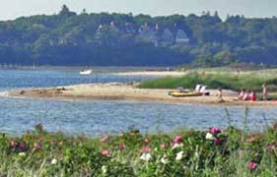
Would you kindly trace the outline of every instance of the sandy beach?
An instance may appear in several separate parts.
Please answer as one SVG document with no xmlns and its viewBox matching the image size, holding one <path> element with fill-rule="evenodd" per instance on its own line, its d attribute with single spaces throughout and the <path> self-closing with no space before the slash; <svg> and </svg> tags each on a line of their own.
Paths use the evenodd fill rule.
<svg viewBox="0 0 277 177">
<path fill-rule="evenodd" d="M 218 91 L 214 90 L 207 90 L 210 92 L 210 96 L 179 97 L 173 97 L 167 94 L 173 90 L 167 89 L 142 89 L 138 88 L 134 85 L 130 84 L 114 83 L 107 83 L 105 84 L 84 84 L 60 87 L 46 88 L 33 89 L 19 90 L 12 90 L 8 92 L 9 96 L 20 97 L 50 98 L 62 98 L 75 99 L 116 100 L 125 100 L 144 101 L 148 101 L 163 102 L 180 104 L 184 103 L 199 104 L 215 104 L 228 105 L 259 106 L 276 106 L 277 102 L 269 101 L 258 101 L 254 102 L 246 101 L 234 101 L 238 93 L 228 90 L 223 90 L 223 94 L 224 102 L 219 102 L 216 95 Z"/>
</svg>

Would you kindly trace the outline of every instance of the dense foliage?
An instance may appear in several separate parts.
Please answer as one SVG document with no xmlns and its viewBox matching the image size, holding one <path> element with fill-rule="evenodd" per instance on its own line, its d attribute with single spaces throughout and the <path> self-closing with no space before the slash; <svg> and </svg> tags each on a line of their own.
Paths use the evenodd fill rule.
<svg viewBox="0 0 277 177">
<path fill-rule="evenodd" d="M 197 16 L 192 14 L 188 16 L 177 15 L 158 17 L 151 17 L 147 15 L 117 14 L 109 14 L 105 13 L 95 14 L 88 14 L 85 10 L 79 14 L 72 12 L 65 5 L 58 14 L 49 16 L 43 15 L 28 17 L 24 17 L 11 21 L 4 21 L 0 22 L 0 64 L 37 65 L 66 65 L 70 66 L 77 65 L 120 66 L 162 66 L 175 65 L 194 62 L 211 66 L 220 65 L 224 65 L 235 62 L 248 62 L 270 64 L 277 64 L 277 20 L 275 17 L 271 18 L 259 19 L 245 18 L 242 16 L 230 16 L 224 21 L 221 20 L 216 12 L 212 15 L 208 12 L 201 16 Z"/>
<path fill-rule="evenodd" d="M 277 130 L 276 126 L 269 128 L 262 133 L 252 133 L 240 130 L 230 127 L 225 131 L 222 132 L 219 128 L 214 127 L 206 131 L 181 131 L 175 137 L 170 135 L 163 134 L 157 135 L 143 135 L 136 131 L 132 131 L 116 136 L 104 136 L 101 138 L 88 138 L 83 136 L 73 137 L 69 137 L 59 133 L 52 134 L 45 132 L 39 124 L 34 132 L 28 132 L 17 138 L 9 138 L 3 135 L 0 139 L 1 148 L 0 155 L 0 172 L 1 176 L 144 176 L 249 176 L 276 176 L 277 168 L 277 145 L 276 147 Z"/>
</svg>

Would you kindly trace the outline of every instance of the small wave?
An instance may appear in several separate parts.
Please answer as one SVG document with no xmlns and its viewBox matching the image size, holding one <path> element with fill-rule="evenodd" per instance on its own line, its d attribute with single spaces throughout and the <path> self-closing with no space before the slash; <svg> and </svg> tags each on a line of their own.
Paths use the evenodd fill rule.
<svg viewBox="0 0 277 177">
<path fill-rule="evenodd" d="M 0 97 L 8 97 L 9 96 L 9 92 L 5 91 L 4 92 L 0 92 Z"/>
</svg>

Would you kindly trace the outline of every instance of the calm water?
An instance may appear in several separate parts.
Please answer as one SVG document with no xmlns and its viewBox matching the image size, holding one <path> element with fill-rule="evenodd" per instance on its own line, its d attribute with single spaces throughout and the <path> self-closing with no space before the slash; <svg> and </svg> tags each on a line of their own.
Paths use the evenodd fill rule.
<svg viewBox="0 0 277 177">
<path fill-rule="evenodd" d="M 102 71 L 98 73 L 94 73 L 93 75 L 85 76 L 79 75 L 79 71 L 69 70 L 0 70 L 0 90 L 6 90 L 16 88 L 44 87 L 67 85 L 77 84 L 84 83 L 96 83 L 100 82 L 104 83 L 109 82 L 126 82 L 139 81 L 151 78 L 155 77 L 151 77 L 133 76 L 132 77 L 126 76 L 117 76 L 117 75 Z"/>
<path fill-rule="evenodd" d="M 244 123 L 245 108 L 241 107 L 227 107 L 202 105 L 154 103 L 128 101 L 68 100 L 40 99 L 32 99 L 12 98 L 2 97 L 0 100 L 0 132 L 6 132 L 12 134 L 20 134 L 27 130 L 32 129 L 37 123 L 42 123 L 47 130 L 52 131 L 61 131 L 72 134 L 82 134 L 96 135 L 106 133 L 117 133 L 134 127 L 140 129 L 144 132 L 154 132 L 161 131 L 166 132 L 185 127 L 190 128 L 204 129 L 213 126 L 227 127 L 228 121 L 226 110 L 227 109 L 230 115 L 230 124 L 240 127 L 244 127 Z M 127 82 L 144 80 L 150 77 L 121 77 L 106 73 L 100 73 L 89 76 L 80 76 L 78 72 L 70 71 L 58 71 L 50 70 L 46 71 L 24 70 L 0 70 L 0 90 L 4 91 L 8 89 L 51 86 L 77 84 L 82 83 L 105 82 Z M 251 129 L 259 130 L 265 127 L 267 123 L 273 122 L 277 120 L 277 111 L 275 107 L 267 108 L 256 107 L 249 110 L 248 126 Z"/>
</svg>

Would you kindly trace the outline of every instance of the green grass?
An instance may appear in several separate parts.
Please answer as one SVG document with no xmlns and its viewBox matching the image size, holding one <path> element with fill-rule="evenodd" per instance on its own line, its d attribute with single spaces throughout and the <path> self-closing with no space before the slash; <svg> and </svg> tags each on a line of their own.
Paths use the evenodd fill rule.
<svg viewBox="0 0 277 177">
<path fill-rule="evenodd" d="M 277 76 L 273 74 L 260 74 L 258 70 L 257 72 L 254 72 L 237 74 L 233 72 L 225 73 L 208 73 L 204 75 L 200 74 L 196 72 L 192 72 L 182 77 L 168 77 L 151 80 L 145 81 L 140 84 L 140 88 L 169 88 L 171 89 L 183 86 L 182 87 L 191 89 L 195 88 L 196 84 L 201 84 L 205 85 L 210 89 L 216 89 L 221 88 L 226 89 L 237 90 L 237 91 L 243 88 L 249 90 L 251 89 L 257 91 L 262 91 L 262 84 L 265 83 L 267 84 L 270 91 L 277 91 Z"/>
<path fill-rule="evenodd" d="M 188 130 L 182 130 L 174 134 L 144 135 L 139 133 L 139 131 L 131 131 L 118 135 L 101 138 L 92 138 L 84 136 L 67 136 L 61 133 L 49 133 L 43 130 L 41 126 L 37 126 L 35 132 L 28 132 L 20 137 L 7 137 L 3 135 L 0 139 L 0 172 L 1 176 L 88 176 L 122 176 L 126 177 L 137 176 L 141 177 L 152 176 L 214 176 L 277 176 L 277 126 L 268 127 L 264 132 L 254 133 L 237 129 L 231 126 L 224 131 L 216 131 L 208 130 L 204 131 Z M 247 166 L 251 161 L 257 166 L 251 169 Z"/>
</svg>

